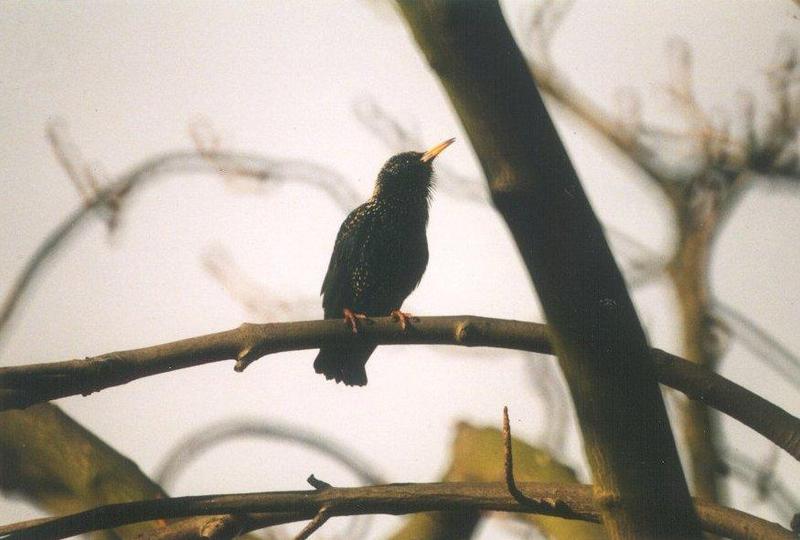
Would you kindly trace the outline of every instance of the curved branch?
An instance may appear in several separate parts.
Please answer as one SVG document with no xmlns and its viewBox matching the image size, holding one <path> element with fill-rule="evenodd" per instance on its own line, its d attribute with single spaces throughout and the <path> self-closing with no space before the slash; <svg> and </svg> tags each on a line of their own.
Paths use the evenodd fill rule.
<svg viewBox="0 0 800 540">
<path fill-rule="evenodd" d="M 168 174 L 200 172 L 215 172 L 225 175 L 245 176 L 264 181 L 280 182 L 291 179 L 309 184 L 322 190 L 330 196 L 336 204 L 344 210 L 348 210 L 358 202 L 359 196 L 342 177 L 331 170 L 319 165 L 299 160 L 281 160 L 268 158 L 254 154 L 227 152 L 205 152 L 201 154 L 194 151 L 177 151 L 160 155 L 148 160 L 132 169 L 106 188 L 97 191 L 95 196 L 88 200 L 68 217 L 46 238 L 27 262 L 0 306 L 0 336 L 18 306 L 21 299 L 45 263 L 94 211 L 109 209 L 118 210 L 120 201 L 147 181 Z"/>
<path fill-rule="evenodd" d="M 732 328 L 735 336 L 745 348 L 754 354 L 781 376 L 784 381 L 794 385 L 796 389 L 800 389 L 800 359 L 766 330 L 741 312 L 726 304 L 717 300 L 712 304 L 712 310 L 725 321 L 725 324 Z"/>
<path fill-rule="evenodd" d="M 789 523 L 793 516 L 800 508 L 800 501 L 790 488 L 777 477 L 776 466 L 777 460 L 770 460 L 768 464 L 760 463 L 744 454 L 728 447 L 722 456 L 734 479 L 740 481 L 746 488 L 755 493 L 757 500 L 769 503 L 775 512 Z"/>
<path fill-rule="evenodd" d="M 364 482 L 370 484 L 381 484 L 386 482 L 378 473 L 374 471 L 351 449 L 324 438 L 318 433 L 289 425 L 259 420 L 228 420 L 207 427 L 196 432 L 176 445 L 159 466 L 153 478 L 161 485 L 168 486 L 177 474 L 178 470 L 200 454 L 224 441 L 236 438 L 250 438 L 257 437 L 291 441 L 312 448 L 344 465 L 357 475 Z"/>
<path fill-rule="evenodd" d="M 327 345 L 342 344 L 355 340 L 383 345 L 400 344 L 426 344 L 495 347 L 552 354 L 548 327 L 544 324 L 469 316 L 420 317 L 404 332 L 391 317 L 370 319 L 357 336 L 338 320 L 329 320 L 260 324 L 244 324 L 235 329 L 135 350 L 115 352 L 78 360 L 0 368 L 0 410 L 26 407 L 36 403 L 78 394 L 85 395 L 144 377 L 223 360 L 236 360 L 235 370 L 240 371 L 262 356 L 285 351 L 312 349 Z M 725 413 L 755 430 L 800 461 L 800 419 L 744 388 L 707 369 L 658 349 L 651 349 L 658 381 Z"/>
<path fill-rule="evenodd" d="M 266 421 L 258 419 L 242 420 L 231 419 L 210 425 L 198 430 L 175 445 L 158 467 L 154 476 L 159 485 L 169 486 L 180 471 L 201 454 L 216 446 L 233 439 L 257 438 L 289 441 L 312 449 L 338 462 L 350 470 L 365 484 L 383 484 L 388 482 L 351 448 L 346 447 L 324 437 L 319 433 L 291 425 Z M 238 516 L 219 516 L 212 521 L 216 536 L 207 536 L 211 538 L 224 538 L 228 531 L 243 527 L 245 523 L 251 523 L 254 527 L 260 522 L 252 517 L 244 521 Z M 158 538 L 180 538 L 185 530 L 195 531 L 208 525 L 204 522 L 199 523 L 182 523 L 171 526 L 169 532 L 160 533 Z M 361 538 L 369 531 L 370 517 L 366 515 L 363 519 L 355 518 L 347 529 L 347 537 L 352 539 Z M 268 516 L 267 521 L 273 520 L 273 516 Z"/>
<path fill-rule="evenodd" d="M 434 511 L 449 511 L 469 509 L 540 514 L 595 522 L 599 521 L 599 512 L 594 502 L 592 486 L 551 483 L 523 482 L 518 486 L 526 492 L 526 503 L 522 505 L 510 495 L 504 482 L 489 483 L 465 483 L 395 484 L 354 488 L 327 488 L 322 490 L 182 497 L 109 505 L 66 516 L 24 524 L 0 527 L 0 532 L 6 540 L 61 538 L 147 520 L 177 518 L 186 516 L 264 512 L 287 513 L 283 516 L 276 516 L 275 523 L 311 519 L 327 506 L 329 516 L 379 513 L 397 515 Z M 779 525 L 736 510 L 696 500 L 695 507 L 703 529 L 709 532 L 734 539 L 768 539 L 793 540 L 793 533 Z"/>
</svg>

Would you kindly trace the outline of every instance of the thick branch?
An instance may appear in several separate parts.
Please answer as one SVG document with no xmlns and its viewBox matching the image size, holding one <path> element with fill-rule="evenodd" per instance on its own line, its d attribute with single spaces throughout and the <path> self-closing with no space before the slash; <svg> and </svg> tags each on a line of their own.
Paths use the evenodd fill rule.
<svg viewBox="0 0 800 540">
<path fill-rule="evenodd" d="M 0 414 L 0 490 L 8 494 L 24 498 L 52 514 L 61 514 L 83 510 L 104 504 L 125 502 L 150 498 L 166 497 L 164 491 L 141 472 L 135 463 L 119 453 L 52 404 L 40 404 L 23 411 L 6 411 Z M 158 527 L 156 523 L 143 523 L 117 530 L 108 537 L 133 539 Z"/>
<path fill-rule="evenodd" d="M 526 482 L 517 484 L 529 500 L 523 505 L 510 495 L 505 484 L 498 483 L 470 483 L 398 484 L 353 488 L 328 488 L 323 490 L 181 497 L 102 506 L 88 511 L 43 521 L 21 528 L 12 525 L 0 527 L 0 532 L 8 540 L 64 538 L 83 533 L 148 520 L 219 514 L 245 514 L 253 512 L 287 513 L 286 522 L 313 518 L 324 507 L 329 507 L 329 516 L 381 513 L 396 515 L 433 511 L 455 511 L 467 509 L 531 513 L 597 522 L 601 515 L 593 501 L 592 486 Z M 739 511 L 699 501 L 694 502 L 703 530 L 735 539 L 757 539 L 793 540 L 793 534 L 779 525 Z M 670 515 L 671 509 L 663 508 L 664 513 Z"/>
<path fill-rule="evenodd" d="M 415 39 L 449 95 L 482 165 L 495 205 L 507 223 L 534 284 L 551 329 L 554 345 L 574 401 L 587 455 L 603 508 L 603 521 L 613 538 L 701 537 L 643 331 L 621 275 L 567 153 L 548 114 L 525 61 L 507 27 L 497 2 L 438 2 L 431 0 L 399 3 Z"/>
<path fill-rule="evenodd" d="M 87 394 L 144 377 L 223 360 L 236 360 L 240 370 L 259 357 L 278 352 L 319 348 L 324 345 L 342 344 L 352 340 L 369 341 L 381 344 L 425 344 L 497 347 L 548 354 L 552 353 L 547 326 L 535 323 L 468 316 L 420 317 L 404 333 L 391 317 L 371 319 L 355 337 L 341 321 L 331 320 L 243 325 L 235 329 L 141 349 L 108 353 L 87 359 L 0 368 L 0 410 L 25 407 L 43 401 L 79 394 Z M 652 356 L 659 381 L 727 414 L 756 430 L 800 461 L 800 420 L 757 395 L 715 373 L 668 353 L 653 348 Z"/>
</svg>

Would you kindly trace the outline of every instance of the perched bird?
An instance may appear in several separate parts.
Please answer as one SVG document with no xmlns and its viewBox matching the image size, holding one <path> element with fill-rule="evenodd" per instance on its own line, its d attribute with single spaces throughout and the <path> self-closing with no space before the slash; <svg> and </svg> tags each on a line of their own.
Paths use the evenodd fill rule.
<svg viewBox="0 0 800 540">
<path fill-rule="evenodd" d="M 391 157 L 379 172 L 372 197 L 350 213 L 340 227 L 322 288 L 324 315 L 326 319 L 341 318 L 357 333 L 359 319 L 391 315 L 405 328 L 410 315 L 399 310 L 403 302 L 419 283 L 428 263 L 428 250 L 426 232 L 433 174 L 432 161 L 455 140 L 449 139 L 424 152 L 404 152 Z M 362 386 L 367 384 L 365 365 L 376 345 L 352 343 L 344 346 L 329 346 L 321 348 L 314 364 L 315 372 L 350 386 Z"/>
</svg>

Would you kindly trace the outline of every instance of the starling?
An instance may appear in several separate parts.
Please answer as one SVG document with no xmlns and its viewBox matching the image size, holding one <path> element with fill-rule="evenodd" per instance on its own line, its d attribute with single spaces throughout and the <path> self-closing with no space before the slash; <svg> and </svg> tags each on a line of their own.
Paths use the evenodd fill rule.
<svg viewBox="0 0 800 540">
<path fill-rule="evenodd" d="M 392 315 L 405 328 L 410 315 L 399 310 L 403 302 L 419 283 L 428 263 L 428 250 L 426 232 L 433 171 L 432 160 L 455 140 L 449 139 L 424 152 L 404 152 L 391 157 L 379 172 L 372 197 L 349 214 L 340 227 L 322 288 L 324 315 L 326 319 L 342 318 L 357 333 L 359 319 Z M 314 364 L 315 371 L 348 386 L 362 386 L 367 384 L 365 365 L 376 345 L 352 343 L 345 346 L 328 346 L 321 348 Z"/>
</svg>

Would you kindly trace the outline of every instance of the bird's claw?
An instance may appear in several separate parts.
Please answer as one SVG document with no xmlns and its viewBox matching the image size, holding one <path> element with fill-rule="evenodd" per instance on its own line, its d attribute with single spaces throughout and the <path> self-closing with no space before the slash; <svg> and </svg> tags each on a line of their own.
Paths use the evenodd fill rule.
<svg viewBox="0 0 800 540">
<path fill-rule="evenodd" d="M 414 317 L 411 313 L 402 312 L 400 309 L 396 309 L 391 312 L 391 316 L 394 320 L 399 322 L 402 330 L 405 331 L 407 326 Z"/>
<path fill-rule="evenodd" d="M 358 333 L 358 319 L 365 320 L 367 319 L 366 314 L 362 313 L 357 313 L 347 308 L 343 309 L 344 322 L 351 327 L 353 333 L 356 334 Z"/>
</svg>

